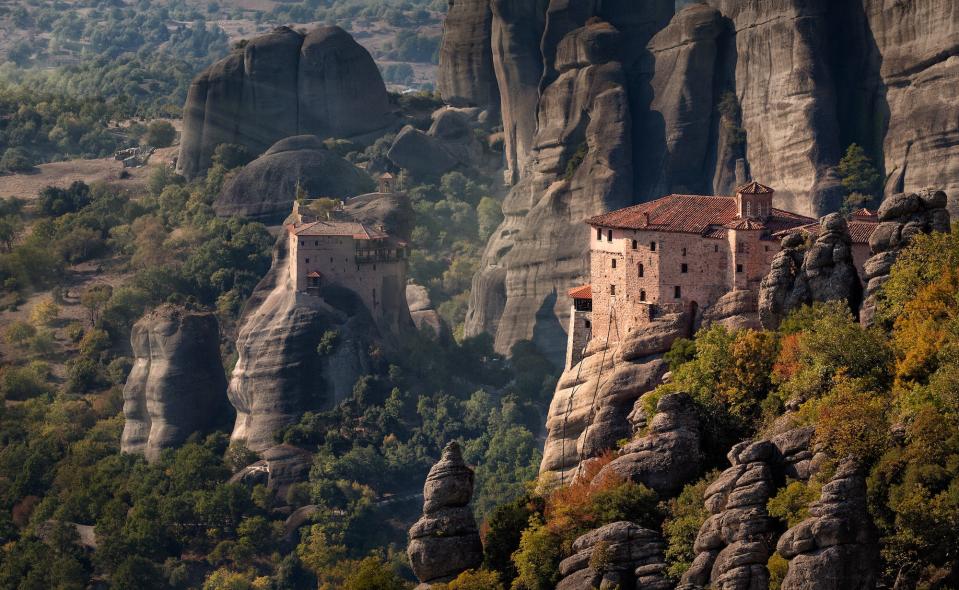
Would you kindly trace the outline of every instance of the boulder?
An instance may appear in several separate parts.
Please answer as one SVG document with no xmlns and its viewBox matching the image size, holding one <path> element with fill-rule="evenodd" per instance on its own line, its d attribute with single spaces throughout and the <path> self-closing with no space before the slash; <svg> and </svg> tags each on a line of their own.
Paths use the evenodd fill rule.
<svg viewBox="0 0 959 590">
<path fill-rule="evenodd" d="M 790 561 L 787 573 L 782 582 L 782 590 L 864 590 L 874 588 L 878 574 L 879 556 L 876 531 L 868 511 L 865 477 L 851 462 L 844 462 L 830 481 L 823 486 L 820 500 L 810 507 L 810 517 L 788 530 L 777 542 L 777 552 Z"/>
<path fill-rule="evenodd" d="M 782 247 L 773 260 L 769 272 L 760 285 L 759 300 L 759 314 L 763 327 L 773 330 L 794 309 L 817 302 L 834 301 L 846 301 L 852 313 L 857 315 L 862 299 L 862 287 L 852 252 L 852 242 L 846 220 L 838 212 L 821 217 L 819 233 L 816 240 L 808 249 L 800 241 L 801 234 L 794 234 L 783 239 Z"/>
<path fill-rule="evenodd" d="M 383 131 L 394 123 L 394 116 L 384 84 L 372 56 L 340 27 L 319 26 L 305 35 L 284 26 L 258 37 L 198 75 L 188 91 L 177 171 L 189 179 L 201 174 L 210 166 L 213 152 L 220 143 L 240 144 L 258 155 L 282 138 L 304 134 L 341 138 L 359 137 Z"/>
<path fill-rule="evenodd" d="M 725 293 L 713 304 L 703 310 L 701 325 L 720 324 L 730 330 L 761 329 L 761 324 L 758 311 L 758 293 L 751 289 L 740 289 Z"/>
<path fill-rule="evenodd" d="M 299 188 L 311 197 L 325 196 L 342 199 L 373 191 L 375 184 L 368 174 L 343 158 L 325 148 L 320 138 L 314 135 L 288 137 L 277 142 L 261 156 L 248 164 L 226 182 L 213 205 L 217 214 L 224 217 L 237 216 L 249 217 L 269 224 L 281 223 L 289 213 Z"/>
<path fill-rule="evenodd" d="M 411 172 L 415 177 L 428 178 L 441 175 L 451 170 L 457 165 L 457 161 L 444 147 L 441 141 L 426 133 L 407 124 L 396 137 L 387 155 L 390 160 L 397 166 Z"/>
<path fill-rule="evenodd" d="M 915 236 L 935 232 L 947 233 L 951 231 L 950 216 L 947 208 L 949 200 L 945 192 L 933 189 L 925 189 L 917 193 L 891 195 L 884 200 L 878 211 L 880 222 L 870 237 L 869 243 L 872 255 L 864 264 L 866 286 L 865 295 L 860 318 L 865 325 L 870 325 L 874 322 L 879 289 L 888 279 L 892 267 L 902 250 L 908 246 Z"/>
<path fill-rule="evenodd" d="M 563 578 L 556 587 L 557 590 L 588 590 L 594 588 L 641 588 L 645 590 L 670 590 L 673 584 L 666 578 L 665 542 L 659 532 L 643 528 L 631 522 L 619 521 L 600 527 L 577 538 L 573 544 L 573 555 L 560 562 L 559 570 Z"/>
<path fill-rule="evenodd" d="M 229 421 L 231 413 L 226 397 L 226 381 L 220 355 L 220 337 L 217 319 L 213 313 L 197 311 L 165 303 L 146 315 L 134 324 L 131 335 L 134 364 L 124 388 L 124 427 L 121 439 L 121 452 L 142 454 L 151 462 L 157 460 L 163 450 L 181 445 L 194 433 L 203 434 Z"/>
<path fill-rule="evenodd" d="M 431 468 L 424 486 L 424 508 L 422 517 L 410 528 L 407 552 L 413 572 L 423 584 L 430 584 L 448 582 L 467 569 L 479 567 L 483 560 L 483 550 L 475 520 L 469 505 L 473 491 L 474 473 L 463 461 L 461 450 L 457 443 L 451 442 L 444 448 L 441 459 Z"/>
<path fill-rule="evenodd" d="M 643 484 L 657 492 L 662 497 L 672 497 L 698 475 L 700 466 L 700 439 L 699 422 L 692 398 L 686 393 L 665 394 L 658 402 L 647 432 L 636 437 L 624 446 L 620 455 L 601 469 L 593 479 L 593 485 L 599 485 L 611 476 Z M 635 405 L 644 403 L 641 397 Z"/>
<path fill-rule="evenodd" d="M 499 111 L 499 93 L 493 66 L 492 39 L 492 13 L 489 0 L 450 0 L 444 25 L 437 72 L 437 88 L 445 103 L 458 107 L 474 106 L 484 110 Z"/>
</svg>

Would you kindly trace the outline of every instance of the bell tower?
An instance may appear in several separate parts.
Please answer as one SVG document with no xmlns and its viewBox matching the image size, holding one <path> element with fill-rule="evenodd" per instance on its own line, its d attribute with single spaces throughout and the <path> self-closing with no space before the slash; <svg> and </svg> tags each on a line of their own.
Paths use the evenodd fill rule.
<svg viewBox="0 0 959 590">
<path fill-rule="evenodd" d="M 764 220 L 771 215 L 772 203 L 773 196 L 775 191 L 771 188 L 754 181 L 752 181 L 741 186 L 736 189 L 736 200 L 738 216 L 742 219 L 751 219 Z"/>
</svg>

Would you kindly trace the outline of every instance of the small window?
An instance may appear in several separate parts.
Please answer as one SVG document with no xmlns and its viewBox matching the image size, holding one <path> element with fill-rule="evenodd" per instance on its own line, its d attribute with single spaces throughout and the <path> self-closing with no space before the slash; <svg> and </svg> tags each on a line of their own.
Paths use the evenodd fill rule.
<svg viewBox="0 0 959 590">
<path fill-rule="evenodd" d="M 305 244 L 305 242 L 301 240 L 299 244 L 300 246 L 304 246 Z"/>
<path fill-rule="evenodd" d="M 318 241 L 315 241 L 314 244 L 316 246 L 318 246 Z"/>
<path fill-rule="evenodd" d="M 742 273 L 743 271 L 743 265 L 741 264 L 737 264 L 736 267 L 736 272 L 738 273 Z"/>
<path fill-rule="evenodd" d="M 674 297 L 678 299 L 681 298 L 681 287 L 679 286 L 675 286 L 674 291 Z"/>
<path fill-rule="evenodd" d="M 610 287 L 609 292 L 610 290 L 610 295 L 616 296 L 614 295 L 616 294 L 615 291 L 616 287 L 615 284 L 611 284 Z"/>
<path fill-rule="evenodd" d="M 616 267 L 617 269 L 617 261 L 615 258 L 611 260 L 611 268 L 615 269 Z"/>
<path fill-rule="evenodd" d="M 611 242 L 613 238 L 613 234 L 612 230 L 607 230 L 607 241 Z"/>
<path fill-rule="evenodd" d="M 656 242 L 654 241 L 650 243 L 650 250 L 654 252 L 656 251 Z"/>
<path fill-rule="evenodd" d="M 684 263 L 682 263 L 681 266 L 681 273 L 688 273 L 688 264 Z"/>
<path fill-rule="evenodd" d="M 685 247 L 683 248 L 682 249 L 682 255 L 684 258 L 687 254 L 687 248 Z"/>
<path fill-rule="evenodd" d="M 717 252 L 718 254 L 718 245 L 714 245 L 714 252 Z"/>
<path fill-rule="evenodd" d="M 632 240 L 632 249 L 635 250 L 638 248 L 638 243 L 636 239 Z"/>
<path fill-rule="evenodd" d="M 767 253 L 769 250 L 769 246 L 767 245 L 766 246 L 765 244 L 764 249 Z"/>
<path fill-rule="evenodd" d="M 597 233 L 596 238 L 599 241 L 603 240 L 602 239 L 602 230 L 601 228 L 597 228 L 596 233 Z"/>
<path fill-rule="evenodd" d="M 646 292 L 645 290 L 641 290 L 640 292 L 639 299 L 641 302 L 645 302 L 646 300 Z"/>
<path fill-rule="evenodd" d="M 640 277 L 644 277 L 644 266 L 641 262 L 638 266 L 638 276 Z"/>
<path fill-rule="evenodd" d="M 306 258 L 305 261 L 306 264 L 309 264 L 310 262 L 310 258 Z"/>
</svg>

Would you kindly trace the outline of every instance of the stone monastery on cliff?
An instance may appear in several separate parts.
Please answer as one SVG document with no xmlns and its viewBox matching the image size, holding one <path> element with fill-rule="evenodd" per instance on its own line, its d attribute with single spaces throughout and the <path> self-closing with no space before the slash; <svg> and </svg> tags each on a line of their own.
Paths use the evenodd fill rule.
<svg viewBox="0 0 959 590">
<path fill-rule="evenodd" d="M 673 195 L 590 218 L 590 283 L 568 291 L 573 303 L 570 320 L 567 368 L 579 363 L 585 346 L 593 336 L 611 342 L 617 341 L 633 327 L 650 321 L 658 312 L 692 311 L 709 306 L 730 291 L 748 289 L 757 293 L 785 234 L 801 230 L 814 238 L 819 226 L 815 219 L 772 207 L 774 189 L 754 181 L 737 188 L 735 196 Z M 873 213 L 860 209 L 850 220 L 854 256 L 859 268 L 869 256 L 868 238 L 878 221 Z"/>
</svg>

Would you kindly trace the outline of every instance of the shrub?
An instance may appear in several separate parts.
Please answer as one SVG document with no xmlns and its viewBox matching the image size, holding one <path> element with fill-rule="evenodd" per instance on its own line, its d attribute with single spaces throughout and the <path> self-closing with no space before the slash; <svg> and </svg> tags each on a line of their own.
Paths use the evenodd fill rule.
<svg viewBox="0 0 959 590">
<path fill-rule="evenodd" d="M 335 330 L 326 330 L 323 334 L 317 347 L 317 353 L 321 356 L 328 356 L 333 353 L 338 343 L 339 336 L 339 332 Z"/>
<path fill-rule="evenodd" d="M 853 143 L 849 145 L 837 168 L 843 186 L 850 193 L 860 193 L 866 195 L 873 196 L 877 193 L 882 181 L 881 175 L 863 149 L 857 144 Z"/>
<path fill-rule="evenodd" d="M 51 392 L 47 380 L 49 373 L 49 368 L 43 363 L 34 362 L 24 367 L 7 366 L 0 373 L 0 392 L 5 400 L 25 400 Z"/>
<path fill-rule="evenodd" d="M 32 324 L 21 321 L 13 321 L 6 329 L 4 333 L 5 338 L 11 345 L 22 345 L 36 334 L 36 329 Z"/>
<path fill-rule="evenodd" d="M 819 498 L 820 486 L 800 481 L 790 481 L 787 485 L 780 489 L 775 496 L 768 501 L 767 506 L 768 513 L 772 516 L 781 519 L 789 528 L 794 526 L 809 516 L 809 505 Z"/>
<path fill-rule="evenodd" d="M 668 516 L 663 525 L 663 529 L 667 542 L 666 558 L 668 566 L 667 575 L 674 580 L 678 580 L 692 564 L 696 554 L 693 549 L 694 543 L 700 528 L 709 516 L 703 502 L 704 492 L 711 482 L 720 474 L 714 471 L 708 474 L 698 481 L 685 486 L 679 496 L 669 501 Z"/>
<path fill-rule="evenodd" d="M 30 312 L 30 319 L 33 324 L 38 327 L 48 326 L 56 320 L 60 312 L 59 306 L 54 302 L 52 298 L 48 298 L 39 302 Z"/>
<path fill-rule="evenodd" d="M 489 515 L 483 527 L 484 567 L 503 573 L 505 584 L 510 584 L 517 574 L 515 567 L 511 560 L 511 556 L 519 547 L 522 532 L 529 522 L 533 512 L 530 506 L 531 498 L 523 497 L 506 504 L 496 507 Z"/>
<path fill-rule="evenodd" d="M 346 578 L 343 584 L 343 590 L 406 590 L 410 587 L 392 568 L 377 557 L 367 557 L 355 565 L 352 572 Z"/>
<path fill-rule="evenodd" d="M 562 555 L 562 538 L 547 527 L 539 517 L 533 516 L 530 521 L 529 526 L 522 532 L 519 547 L 512 557 L 517 573 L 517 577 L 513 585 L 514 589 L 518 585 L 525 590 L 552 590 L 559 579 L 558 563 Z"/>
<path fill-rule="evenodd" d="M 85 393 L 90 391 L 100 385 L 102 381 L 100 367 L 98 363 L 92 359 L 81 357 L 73 360 L 68 364 L 68 377 L 66 386 L 68 391 L 75 393 Z"/>
<path fill-rule="evenodd" d="M 34 166 L 35 162 L 24 148 L 12 147 L 5 150 L 0 160 L 0 170 L 12 172 L 23 172 L 31 170 Z"/>
<path fill-rule="evenodd" d="M 476 570 L 471 569 L 461 573 L 458 577 L 447 584 L 445 590 L 503 590 L 503 585 L 501 581 L 500 576 L 497 572 L 482 569 Z"/>
<path fill-rule="evenodd" d="M 176 131 L 173 125 L 169 121 L 161 120 L 150 121 L 142 140 L 146 145 L 163 148 L 171 146 L 176 138 Z"/>
</svg>

